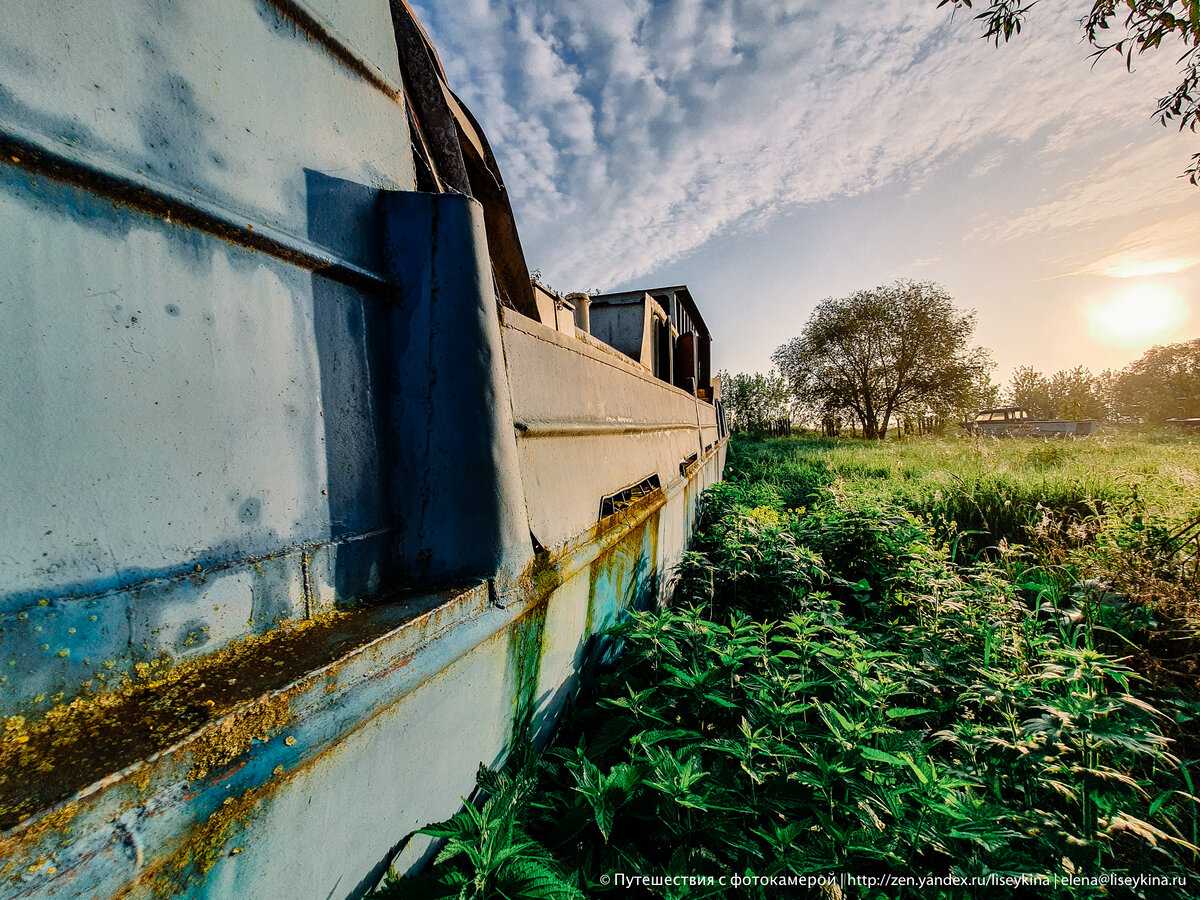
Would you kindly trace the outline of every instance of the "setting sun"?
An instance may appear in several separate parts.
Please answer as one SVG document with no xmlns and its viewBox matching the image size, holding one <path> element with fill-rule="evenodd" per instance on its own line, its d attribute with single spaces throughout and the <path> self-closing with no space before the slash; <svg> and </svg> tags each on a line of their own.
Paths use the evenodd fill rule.
<svg viewBox="0 0 1200 900">
<path fill-rule="evenodd" d="M 1106 300 L 1094 303 L 1086 312 L 1093 336 L 1106 343 L 1118 346 L 1135 346 L 1168 336 L 1187 320 L 1189 312 L 1187 305 L 1176 290 L 1158 283 L 1140 283 L 1129 286 Z"/>
</svg>

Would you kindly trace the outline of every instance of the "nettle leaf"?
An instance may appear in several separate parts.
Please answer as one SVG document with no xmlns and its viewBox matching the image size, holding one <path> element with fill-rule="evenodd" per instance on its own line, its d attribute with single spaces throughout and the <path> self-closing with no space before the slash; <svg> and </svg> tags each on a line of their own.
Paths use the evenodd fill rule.
<svg viewBox="0 0 1200 900">
<path fill-rule="evenodd" d="M 900 767 L 904 767 L 908 765 L 905 761 L 890 753 L 869 747 L 859 747 L 859 752 L 863 757 L 869 760 L 887 763 L 894 766 Z"/>
<path fill-rule="evenodd" d="M 524 859 L 515 861 L 505 868 L 497 886 L 500 896 L 513 898 L 513 900 L 582 900 L 583 894 L 578 888 L 565 880 L 550 866 L 538 860 Z"/>
<path fill-rule="evenodd" d="M 594 812 L 594 819 L 597 827 L 606 841 L 611 837 L 614 824 L 615 811 L 606 796 L 605 797 L 589 798 Z"/>
<path fill-rule="evenodd" d="M 899 756 L 909 767 L 914 773 L 922 784 L 929 784 L 930 778 L 916 761 L 908 754 L 904 753 Z"/>
<path fill-rule="evenodd" d="M 466 812 L 467 807 L 474 811 L 474 807 L 464 798 L 460 798 L 464 806 L 464 810 L 444 822 L 432 824 L 418 830 L 417 833 L 424 834 L 438 838 L 465 838 L 476 833 L 478 829 L 474 817 Z"/>
<path fill-rule="evenodd" d="M 931 714 L 930 710 L 913 708 L 898 708 L 890 708 L 885 711 L 885 715 L 891 719 L 904 718 Z"/>
<path fill-rule="evenodd" d="M 660 743 L 691 739 L 695 739 L 699 736 L 696 731 L 689 729 L 662 729 L 642 732 L 633 737 L 632 742 L 646 746 L 653 746 Z"/>
</svg>

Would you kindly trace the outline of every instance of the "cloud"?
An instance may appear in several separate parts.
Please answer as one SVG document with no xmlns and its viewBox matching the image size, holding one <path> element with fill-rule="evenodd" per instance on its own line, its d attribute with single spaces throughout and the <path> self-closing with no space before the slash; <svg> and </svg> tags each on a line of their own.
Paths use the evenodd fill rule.
<svg viewBox="0 0 1200 900">
<path fill-rule="evenodd" d="M 1170 132 L 1161 138 L 1140 146 L 1130 145 L 1100 161 L 1095 169 L 1065 185 L 1053 199 L 1030 207 L 1013 216 L 981 225 L 966 236 L 970 240 L 1005 241 L 1033 236 L 1047 232 L 1082 228 L 1103 221 L 1161 209 L 1173 204 L 1194 202 L 1196 189 L 1181 179 L 1167 177 L 1184 169 L 1190 155 L 1189 149 Z"/>
<path fill-rule="evenodd" d="M 1044 155 L 1065 153 L 1069 135 L 1095 134 L 1132 109 L 1149 109 L 1173 73 L 1153 64 L 1131 77 L 1117 65 L 1090 68 L 1073 15 L 1036 16 L 1020 40 L 998 51 L 981 41 L 973 22 L 951 19 L 933 0 L 903 0 L 867 6 L 811 0 L 736 5 L 700 0 L 614 0 L 602 4 L 551 0 L 464 0 L 416 8 L 438 46 L 452 86 L 474 111 L 490 137 L 514 201 L 528 260 L 560 287 L 613 286 L 678 258 L 726 228 L 768 221 L 781 210 L 859 194 L 898 182 L 914 184 L 949 161 L 975 150 L 1039 139 Z M 996 239 L 1035 231 L 1037 214 L 1072 222 L 1070 203 L 981 229 L 980 236 Z M 1182 169 L 1183 162 L 1160 163 L 1160 173 Z M 995 160 L 985 156 L 975 173 L 985 173 Z M 1083 191 L 1078 209 L 1098 198 Z"/>
<path fill-rule="evenodd" d="M 1200 265 L 1200 249 L 1197 245 L 1197 237 L 1200 233 L 1200 214 L 1194 213 L 1157 222 L 1129 233 L 1121 242 L 1118 250 L 1066 275 L 1095 275 L 1113 278 L 1136 278 L 1179 273 Z"/>
</svg>

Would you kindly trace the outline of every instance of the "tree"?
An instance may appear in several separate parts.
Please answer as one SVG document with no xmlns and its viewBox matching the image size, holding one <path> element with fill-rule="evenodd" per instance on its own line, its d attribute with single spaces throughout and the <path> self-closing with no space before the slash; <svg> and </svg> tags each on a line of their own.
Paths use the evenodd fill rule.
<svg viewBox="0 0 1200 900">
<path fill-rule="evenodd" d="M 1060 370 L 1048 378 L 1031 367 L 1017 367 L 1014 372 L 1007 395 L 1011 405 L 1026 408 L 1036 419 L 1080 419 L 1084 418 L 1107 419 L 1109 411 L 1105 398 L 1106 391 L 1103 380 L 1094 376 L 1083 366 Z"/>
<path fill-rule="evenodd" d="M 1104 369 L 1095 379 L 1095 389 L 1099 402 L 1105 411 L 1105 419 L 1110 422 L 1120 422 L 1126 419 L 1116 402 L 1116 395 L 1118 374 L 1111 369 Z"/>
<path fill-rule="evenodd" d="M 731 429 L 743 431 L 765 431 L 774 422 L 781 419 L 791 419 L 792 403 L 785 381 L 773 368 L 767 375 L 742 373 L 732 374 L 724 371 L 718 374 L 722 381 L 722 401 L 725 406 Z"/>
<path fill-rule="evenodd" d="M 1048 380 L 1031 366 L 1022 366 L 1014 371 L 1007 394 L 1007 399 L 1010 404 L 1028 410 L 1035 419 L 1052 419 L 1057 417 L 1051 398 Z"/>
<path fill-rule="evenodd" d="M 1179 60 L 1182 72 L 1181 81 L 1172 93 L 1160 99 L 1155 114 L 1163 125 L 1175 120 L 1180 130 L 1196 131 L 1200 121 L 1200 3 L 1195 0 L 1093 0 L 1091 11 L 1081 22 L 1086 39 L 1094 49 L 1093 56 L 1098 58 L 1112 51 L 1124 59 L 1127 68 L 1132 68 L 1133 56 L 1158 48 L 1173 39 L 1178 40 L 1185 48 Z M 975 18 L 983 23 L 985 37 L 997 44 L 1008 41 L 1021 32 L 1023 23 L 1030 10 L 1040 0 L 989 0 Z M 1193 155 L 1191 167 L 1184 173 L 1193 184 L 1200 184 L 1200 153 Z M 954 10 L 974 7 L 972 0 L 939 0 L 938 7 L 952 5 Z"/>
<path fill-rule="evenodd" d="M 1026 408 L 1037 418 L 1098 418 L 1135 423 L 1161 423 L 1170 417 L 1200 417 L 1200 338 L 1187 342 L 1153 347 L 1119 373 L 1107 370 L 1095 377 L 1083 366 L 1061 370 L 1048 378 L 1029 366 L 1017 368 L 1014 372 L 1006 395 L 1009 403 Z"/>
<path fill-rule="evenodd" d="M 858 291 L 845 298 L 826 298 L 814 309 L 801 335 L 779 347 L 771 356 L 798 401 L 817 419 L 844 413 L 858 419 L 866 438 L 883 439 L 892 417 L 907 412 L 918 415 L 921 410 L 954 408 L 971 397 L 993 365 L 986 349 L 967 346 L 975 328 L 975 312 L 957 310 L 944 288 L 932 282 L 899 281 L 870 290 Z"/>
<path fill-rule="evenodd" d="M 1070 370 L 1064 369 L 1057 372 L 1051 377 L 1049 383 L 1050 395 L 1058 418 L 1071 419 L 1106 419 L 1108 411 L 1101 397 L 1101 388 L 1099 382 L 1086 367 L 1077 366 Z"/>
<path fill-rule="evenodd" d="M 970 388 L 963 394 L 953 397 L 951 402 L 931 407 L 931 412 L 942 423 L 949 421 L 958 423 L 973 417 L 980 409 L 997 406 L 999 402 L 1000 387 L 991 380 L 990 364 L 985 368 L 981 368 L 976 372 Z"/>
<path fill-rule="evenodd" d="M 1145 423 L 1160 423 L 1171 417 L 1192 417 L 1200 415 L 1200 338 L 1191 341 L 1163 346 L 1154 346 L 1141 357 L 1114 376 L 1112 386 L 1113 406 L 1124 420 Z"/>
</svg>

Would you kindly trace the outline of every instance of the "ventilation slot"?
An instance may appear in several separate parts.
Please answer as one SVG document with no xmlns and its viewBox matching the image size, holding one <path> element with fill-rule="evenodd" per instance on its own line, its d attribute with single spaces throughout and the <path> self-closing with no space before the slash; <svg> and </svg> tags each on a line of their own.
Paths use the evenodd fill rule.
<svg viewBox="0 0 1200 900">
<path fill-rule="evenodd" d="M 640 482 L 602 499 L 599 517 L 603 519 L 616 513 L 640 499 L 660 489 L 660 480 L 658 474 L 652 474 Z"/>
<path fill-rule="evenodd" d="M 690 475 L 695 468 L 698 462 L 698 454 L 692 454 L 680 462 L 679 467 L 680 475 L 686 478 Z"/>
</svg>

